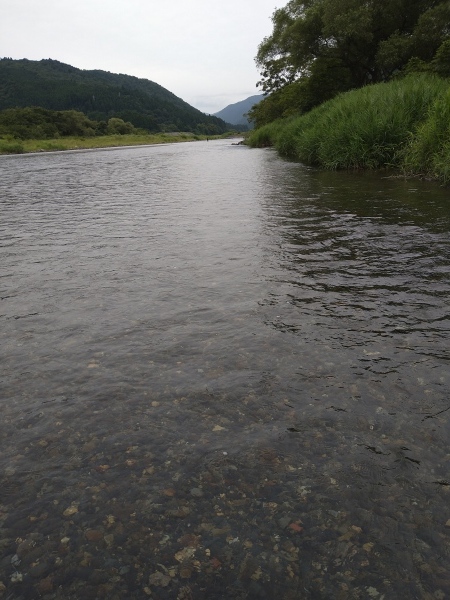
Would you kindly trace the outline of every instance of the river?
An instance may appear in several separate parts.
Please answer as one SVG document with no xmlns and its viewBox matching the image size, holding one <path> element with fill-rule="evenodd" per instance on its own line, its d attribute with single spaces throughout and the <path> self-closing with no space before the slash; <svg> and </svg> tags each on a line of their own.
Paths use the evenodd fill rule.
<svg viewBox="0 0 450 600">
<path fill-rule="evenodd" d="M 282 160 L 270 149 L 252 150 L 223 140 L 156 146 L 0 157 L 0 596 L 12 600 L 104 598 L 111 600 L 319 599 L 444 599 L 450 597 L 450 371 L 449 367 L 450 229 L 449 191 L 434 184 L 366 173 L 327 173 Z"/>
</svg>

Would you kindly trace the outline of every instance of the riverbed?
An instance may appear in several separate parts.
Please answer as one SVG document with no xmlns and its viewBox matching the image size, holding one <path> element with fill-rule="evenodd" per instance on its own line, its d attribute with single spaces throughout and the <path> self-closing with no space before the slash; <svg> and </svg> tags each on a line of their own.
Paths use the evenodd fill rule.
<svg viewBox="0 0 450 600">
<path fill-rule="evenodd" d="M 0 597 L 12 600 L 105 598 L 109 600 L 318 599 L 444 599 L 450 597 L 450 429 L 449 308 L 450 286 L 450 191 L 433 184 L 376 174 L 323 172 L 280 159 L 272 149 L 252 149 L 220 140 L 157 146 L 0 157 Z"/>
</svg>

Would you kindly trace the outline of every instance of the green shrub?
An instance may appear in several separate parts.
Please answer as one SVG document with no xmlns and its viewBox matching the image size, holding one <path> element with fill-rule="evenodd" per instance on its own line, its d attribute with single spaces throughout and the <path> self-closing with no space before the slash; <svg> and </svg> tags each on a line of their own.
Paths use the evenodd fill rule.
<svg viewBox="0 0 450 600">
<path fill-rule="evenodd" d="M 277 134 L 282 130 L 284 122 L 281 120 L 267 124 L 257 129 L 252 130 L 246 139 L 246 144 L 252 147 L 264 147 L 273 146 L 276 140 Z"/>
<path fill-rule="evenodd" d="M 108 120 L 107 131 L 107 135 L 114 135 L 118 134 L 121 135 L 125 135 L 133 133 L 134 127 L 130 122 L 126 122 L 122 119 L 113 117 Z"/>
<path fill-rule="evenodd" d="M 0 140 L 0 154 L 20 154 L 24 153 L 24 146 L 22 142 L 18 140 Z"/>
</svg>

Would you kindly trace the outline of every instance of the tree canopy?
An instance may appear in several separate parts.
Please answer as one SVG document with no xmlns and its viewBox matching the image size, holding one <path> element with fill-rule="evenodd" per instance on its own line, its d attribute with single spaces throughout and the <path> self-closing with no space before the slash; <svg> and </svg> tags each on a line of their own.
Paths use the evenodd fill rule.
<svg viewBox="0 0 450 600">
<path fill-rule="evenodd" d="M 27 107 L 25 108 L 13 108 L 0 111 L 0 136 L 11 136 L 17 139 L 48 139 L 69 136 L 76 136 L 87 137 L 105 135 L 142 133 L 142 130 L 137 129 L 129 122 L 125 122 L 119 118 L 110 118 L 107 122 L 91 120 L 81 112 L 73 110 L 61 111 L 55 111 L 37 107 Z"/>
<path fill-rule="evenodd" d="M 285 7 L 276 10 L 273 15 L 273 31 L 259 46 L 256 62 L 261 71 L 260 87 L 270 96 L 252 110 L 251 116 L 258 125 L 294 111 L 304 112 L 344 91 L 391 79 L 408 68 L 429 66 L 444 75 L 449 73 L 450 5 L 449 0 L 290 0 Z"/>
</svg>

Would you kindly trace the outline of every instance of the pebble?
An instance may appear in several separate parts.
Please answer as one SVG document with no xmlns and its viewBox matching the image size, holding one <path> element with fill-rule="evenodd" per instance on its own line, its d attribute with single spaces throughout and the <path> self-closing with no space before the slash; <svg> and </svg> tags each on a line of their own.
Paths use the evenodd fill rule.
<svg viewBox="0 0 450 600">
<path fill-rule="evenodd" d="M 33 549 L 36 544 L 35 540 L 29 539 L 23 541 L 19 543 L 16 550 L 16 554 L 19 558 L 23 558 L 25 556 Z"/>
<path fill-rule="evenodd" d="M 219 420 L 212 412 L 204 422 L 204 436 L 190 437 L 187 432 L 167 447 L 167 431 L 163 428 L 153 448 L 142 433 L 117 438 L 112 449 L 80 431 L 70 439 L 67 452 L 80 454 L 82 467 L 70 464 L 79 480 L 66 485 L 64 479 L 50 487 L 31 477 L 25 481 L 28 496 L 37 500 L 28 514 L 22 510 L 20 489 L 13 493 L 10 506 L 0 507 L 0 573 L 5 573 L 0 589 L 0 599 L 54 597 L 60 585 L 67 597 L 118 600 L 139 595 L 162 600 L 190 600 L 214 594 L 220 584 L 227 599 L 271 597 L 271 590 L 279 589 L 286 600 L 305 587 L 312 597 L 381 600 L 396 597 L 403 600 L 395 562 L 385 551 L 388 534 L 383 517 L 404 504 L 404 482 L 397 483 L 386 467 L 397 464 L 395 451 L 411 441 L 384 442 L 391 454 L 378 452 L 377 438 L 366 437 L 353 454 L 343 433 L 335 431 L 332 419 L 315 422 L 294 441 L 283 436 L 284 426 L 273 423 L 273 439 L 269 444 L 258 438 L 258 424 L 249 429 L 249 445 L 226 452 L 220 439 L 233 427 L 229 418 Z M 406 528 L 405 547 L 397 550 L 400 561 L 407 562 L 417 529 L 426 534 L 437 524 L 443 541 L 450 530 L 450 515 L 444 522 L 447 505 L 425 517 L 420 509 L 426 497 L 417 486 L 408 511 L 397 512 Z M 421 545 L 413 562 L 435 598 L 450 591 L 450 584 L 435 557 L 441 537 L 430 538 L 436 546 Z M 372 467 L 377 475 L 387 479 L 386 489 L 374 492 L 381 513 L 376 518 L 365 508 L 373 502 L 362 488 L 353 488 L 354 477 L 373 480 Z M 447 499 L 447 486 L 441 485 L 432 491 Z M 348 451 L 355 461 L 346 465 L 343 456 Z M 159 456 L 157 441 L 168 452 Z M 382 571 L 384 580 L 370 576 Z"/>
<path fill-rule="evenodd" d="M 104 535 L 102 531 L 93 529 L 92 529 L 85 531 L 85 536 L 88 541 L 93 542 L 98 542 L 102 540 L 103 540 Z"/>
<path fill-rule="evenodd" d="M 291 523 L 292 519 L 289 517 L 281 517 L 278 521 L 279 526 L 283 529 L 285 529 Z"/>
<path fill-rule="evenodd" d="M 71 506 L 64 510 L 63 515 L 67 517 L 75 514 L 78 513 L 78 508 L 75 506 Z"/>
<path fill-rule="evenodd" d="M 32 577 L 35 578 L 40 578 L 44 576 L 48 573 L 49 569 L 49 565 L 47 562 L 43 561 L 43 562 L 38 563 L 29 568 L 28 574 Z"/>
<path fill-rule="evenodd" d="M 170 584 L 171 580 L 170 576 L 168 576 L 160 572 L 156 572 L 149 576 L 149 584 L 152 585 L 160 587 L 166 587 Z"/>
<path fill-rule="evenodd" d="M 46 578 L 41 580 L 36 586 L 40 594 L 47 594 L 52 592 L 53 590 L 53 580 L 50 576 Z"/>
<path fill-rule="evenodd" d="M 17 567 L 20 565 L 21 561 L 21 560 L 17 554 L 15 554 L 11 559 L 11 563 L 13 567 Z"/>
</svg>

